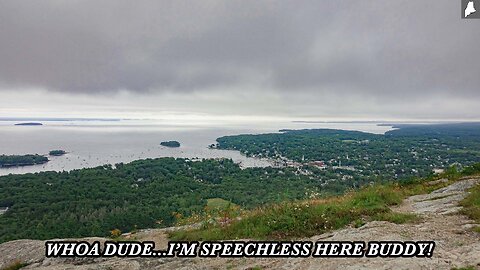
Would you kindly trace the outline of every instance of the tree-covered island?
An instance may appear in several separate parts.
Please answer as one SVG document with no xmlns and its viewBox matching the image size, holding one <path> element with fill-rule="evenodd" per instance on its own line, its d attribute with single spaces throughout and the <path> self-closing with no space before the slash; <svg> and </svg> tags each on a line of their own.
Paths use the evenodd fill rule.
<svg viewBox="0 0 480 270">
<path fill-rule="evenodd" d="M 177 141 L 163 141 L 165 142 L 161 142 L 160 145 L 168 147 L 174 147 L 172 148 L 179 147 L 180 147 L 180 143 Z"/>
<path fill-rule="evenodd" d="M 61 156 L 66 154 L 66 151 L 62 150 L 51 150 L 49 153 L 50 156 Z"/>
</svg>

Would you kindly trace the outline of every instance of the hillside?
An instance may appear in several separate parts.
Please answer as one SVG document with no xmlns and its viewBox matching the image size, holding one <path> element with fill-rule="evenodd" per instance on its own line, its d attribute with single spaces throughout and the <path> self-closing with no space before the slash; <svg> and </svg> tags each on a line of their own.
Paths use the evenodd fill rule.
<svg viewBox="0 0 480 270">
<path fill-rule="evenodd" d="M 0 244 L 0 269 L 9 265 L 23 263 L 27 264 L 26 269 L 159 269 L 274 269 L 373 269 L 433 269 L 453 269 L 457 267 L 471 267 L 467 269 L 480 269 L 480 234 L 473 229 L 479 225 L 480 220 L 473 220 L 462 214 L 471 214 L 480 209 L 480 204 L 473 205 L 470 200 L 480 195 L 480 176 L 449 180 L 444 178 L 419 184 L 408 185 L 408 192 L 414 194 L 429 190 L 431 186 L 433 191 L 423 194 L 408 196 L 398 204 L 390 207 L 391 212 L 418 216 L 417 221 L 400 224 L 384 221 L 371 221 L 359 226 L 349 225 L 345 228 L 298 239 L 314 241 L 368 241 L 391 240 L 405 241 L 410 240 L 432 240 L 436 242 L 436 247 L 432 258 L 343 258 L 334 259 L 294 258 L 283 259 L 275 258 L 263 259 L 255 258 L 246 259 L 216 258 L 212 259 L 186 258 L 151 259 L 147 258 L 116 258 L 84 259 L 78 258 L 48 259 L 44 257 L 44 242 L 39 240 L 18 240 Z M 132 239 L 141 241 L 153 240 L 159 248 L 165 247 L 172 231 L 177 231 L 182 228 L 142 230 L 134 234 L 125 235 L 125 240 Z M 109 240 L 104 238 L 85 238 L 86 241 L 104 241 Z M 474 206 L 475 210 L 464 211 Z"/>
<path fill-rule="evenodd" d="M 265 204 L 304 198 L 306 193 L 335 193 L 335 186 L 321 186 L 322 182 L 305 175 L 297 175 L 293 170 L 272 168 L 254 168 L 242 169 L 230 159 L 194 161 L 186 159 L 160 158 L 149 160 L 140 160 L 125 164 L 107 165 L 95 168 L 82 169 L 69 172 L 45 172 L 34 174 L 0 176 L 0 208 L 8 207 L 8 211 L 0 216 L 0 242 L 26 238 L 35 239 L 65 238 L 95 236 L 103 237 L 109 235 L 111 230 L 131 231 L 135 229 L 168 227 L 174 225 L 178 216 L 190 216 L 203 210 L 209 199 L 220 198 L 249 209 Z"/>
</svg>

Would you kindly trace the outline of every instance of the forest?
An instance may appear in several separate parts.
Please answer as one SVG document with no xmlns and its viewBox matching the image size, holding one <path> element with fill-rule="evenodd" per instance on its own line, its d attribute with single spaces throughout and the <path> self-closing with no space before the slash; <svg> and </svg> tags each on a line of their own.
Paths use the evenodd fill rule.
<svg viewBox="0 0 480 270">
<path fill-rule="evenodd" d="M 0 242 L 21 238 L 40 239 L 91 236 L 108 236 L 111 230 L 116 229 L 126 232 L 139 228 L 146 228 L 170 226 L 175 222 L 174 215 L 188 216 L 194 212 L 200 213 L 206 205 L 208 199 L 219 198 L 232 202 L 244 208 L 250 208 L 268 203 L 304 198 L 308 194 L 323 192 L 341 193 L 344 189 L 335 185 L 321 186 L 321 182 L 303 175 L 297 175 L 292 169 L 260 168 L 241 169 L 239 165 L 228 159 L 193 161 L 185 159 L 160 158 L 135 161 L 127 164 L 106 165 L 101 167 L 76 170 L 69 172 L 46 172 L 31 174 L 1 176 L 0 181 L 0 207 L 9 207 L 8 211 L 0 217 Z"/>
</svg>

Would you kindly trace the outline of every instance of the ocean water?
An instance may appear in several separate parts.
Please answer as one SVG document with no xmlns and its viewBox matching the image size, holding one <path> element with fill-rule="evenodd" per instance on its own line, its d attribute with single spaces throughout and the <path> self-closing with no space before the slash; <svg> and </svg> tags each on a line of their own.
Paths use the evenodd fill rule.
<svg viewBox="0 0 480 270">
<path fill-rule="evenodd" d="M 0 154 L 12 155 L 17 154 L 39 154 L 46 155 L 51 150 L 59 149 L 67 151 L 66 155 L 58 157 L 49 157 L 50 161 L 41 165 L 6 168 L 0 168 L 0 175 L 29 173 L 45 171 L 66 171 L 83 168 L 100 166 L 106 164 L 125 163 L 140 159 L 164 157 L 199 158 L 230 158 L 244 167 L 260 166 L 270 166 L 269 160 L 245 157 L 237 151 L 209 149 L 208 145 L 215 143 L 216 138 L 227 135 L 246 134 L 255 134 L 271 132 L 276 132 L 280 129 L 329 128 L 351 130 L 356 130 L 380 134 L 392 129 L 387 126 L 378 126 L 374 123 L 296 123 L 290 122 L 258 123 L 191 123 L 173 124 L 160 121 L 123 120 L 121 121 L 44 121 L 42 126 L 15 126 L 13 121 L 0 121 Z M 175 139 L 181 143 L 181 147 L 176 148 L 161 147 L 160 142 Z"/>
</svg>

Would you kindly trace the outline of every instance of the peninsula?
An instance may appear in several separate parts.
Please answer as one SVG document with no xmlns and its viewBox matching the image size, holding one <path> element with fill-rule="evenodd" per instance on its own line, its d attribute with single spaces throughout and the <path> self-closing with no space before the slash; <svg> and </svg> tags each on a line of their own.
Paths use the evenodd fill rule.
<svg viewBox="0 0 480 270">
<path fill-rule="evenodd" d="M 0 168 L 12 167 L 19 166 L 29 166 L 34 165 L 43 164 L 49 161 L 47 157 L 36 154 L 29 154 L 27 155 L 0 155 Z"/>
</svg>

